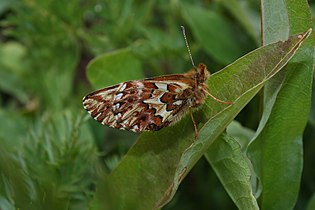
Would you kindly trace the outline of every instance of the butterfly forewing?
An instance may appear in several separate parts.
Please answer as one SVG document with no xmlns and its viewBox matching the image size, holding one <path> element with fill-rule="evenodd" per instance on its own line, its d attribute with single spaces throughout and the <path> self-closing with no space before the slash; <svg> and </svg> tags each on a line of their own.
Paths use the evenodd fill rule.
<svg viewBox="0 0 315 210">
<path fill-rule="evenodd" d="M 200 64 L 197 68 L 193 69 L 185 74 L 169 75 L 141 80 L 137 80 L 125 82 L 113 86 L 98 90 L 89 94 L 83 98 L 83 103 L 84 107 L 90 114 L 93 118 L 105 125 L 115 128 L 137 132 L 153 130 L 158 130 L 176 122 L 188 111 L 190 107 L 195 107 L 203 103 L 206 96 L 204 90 L 207 90 L 206 82 L 209 76 L 204 64 Z"/>
<path fill-rule="evenodd" d="M 83 100 L 84 107 L 91 115 L 95 119 L 105 125 L 115 128 L 130 130 L 134 132 L 141 132 L 147 130 L 158 130 L 176 121 L 175 118 L 178 118 L 178 114 L 185 112 L 190 104 L 190 97 L 193 91 L 190 85 L 179 81 L 167 80 L 167 76 L 163 78 L 166 80 L 158 80 L 152 79 L 126 82 L 96 91 L 86 96 Z"/>
</svg>

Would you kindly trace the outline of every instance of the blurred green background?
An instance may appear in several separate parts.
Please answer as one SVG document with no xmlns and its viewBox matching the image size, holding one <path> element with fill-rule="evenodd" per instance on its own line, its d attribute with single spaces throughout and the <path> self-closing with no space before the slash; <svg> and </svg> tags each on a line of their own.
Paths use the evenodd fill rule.
<svg viewBox="0 0 315 210">
<path fill-rule="evenodd" d="M 93 196 L 98 184 L 98 180 L 113 169 L 134 142 L 138 135 L 128 132 L 115 130 L 101 125 L 87 115 L 82 106 L 82 97 L 96 88 L 91 86 L 86 75 L 86 67 L 90 60 L 100 55 L 122 49 L 132 50 L 140 62 L 143 77 L 186 72 L 191 66 L 180 29 L 181 24 L 185 26 L 192 53 L 196 63 L 204 62 L 212 73 L 217 71 L 246 53 L 260 46 L 260 2 L 253 0 L 197 0 L 173 0 L 167 1 L 159 0 L 120 0 L 116 1 L 104 0 L 0 0 L 0 175 L 0 209 L 93 209 Z M 173 200 L 164 209 L 237 209 L 206 161 L 202 158 L 183 182 Z M 313 152 L 315 148 L 315 91 L 313 91 L 313 102 L 308 124 L 304 134 L 304 168 L 299 198 L 295 209 L 305 209 L 315 189 L 315 173 Z M 260 94 L 238 115 L 237 120 L 244 126 L 253 130 L 257 128 L 261 114 L 260 107 Z M 208 37 L 195 33 L 194 27 L 199 27 L 190 16 L 197 16 L 209 21 Z M 309 1 L 313 13 L 315 10 L 315 2 Z"/>
</svg>

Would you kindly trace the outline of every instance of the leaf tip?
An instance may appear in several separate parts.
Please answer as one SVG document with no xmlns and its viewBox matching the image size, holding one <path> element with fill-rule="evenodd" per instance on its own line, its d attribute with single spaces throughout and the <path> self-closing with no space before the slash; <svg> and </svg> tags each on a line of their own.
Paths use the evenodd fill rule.
<svg viewBox="0 0 315 210">
<path fill-rule="evenodd" d="M 306 32 L 299 34 L 298 37 L 300 40 L 303 40 L 309 37 L 312 32 L 312 28 L 309 28 Z"/>
</svg>

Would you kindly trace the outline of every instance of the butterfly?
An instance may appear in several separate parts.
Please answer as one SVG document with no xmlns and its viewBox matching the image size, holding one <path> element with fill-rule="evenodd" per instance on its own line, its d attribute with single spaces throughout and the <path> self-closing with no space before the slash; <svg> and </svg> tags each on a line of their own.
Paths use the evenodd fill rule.
<svg viewBox="0 0 315 210">
<path fill-rule="evenodd" d="M 203 105 L 208 95 L 217 101 L 222 103 L 229 104 L 230 102 L 223 101 L 215 97 L 209 93 L 207 83 L 210 75 L 205 64 L 200 64 L 184 74 L 176 74 L 150 78 L 142 80 L 135 80 L 125 82 L 98 90 L 87 95 L 83 99 L 83 106 L 93 118 L 103 124 L 113 128 L 132 131 L 138 133 L 145 131 L 157 131 L 164 127 L 175 124 L 188 112 L 193 108 Z M 192 116 L 194 124 L 196 135 L 198 134 L 196 124 Z"/>
<path fill-rule="evenodd" d="M 140 133 L 144 131 L 156 131 L 170 125 L 173 125 L 189 112 L 194 125 L 195 133 L 195 139 L 198 135 L 198 129 L 192 114 L 192 109 L 199 107 L 204 103 L 207 96 L 211 96 L 215 100 L 221 103 L 228 104 L 232 102 L 223 101 L 215 97 L 209 93 L 207 84 L 210 74 L 205 64 L 201 63 L 196 67 L 193 62 L 183 27 L 182 28 L 186 44 L 193 66 L 191 70 L 183 74 L 177 74 L 155 77 L 142 80 L 135 80 L 125 82 L 98 90 L 87 95 L 83 99 L 83 106 L 93 118 L 101 123 L 110 127 Z"/>
</svg>

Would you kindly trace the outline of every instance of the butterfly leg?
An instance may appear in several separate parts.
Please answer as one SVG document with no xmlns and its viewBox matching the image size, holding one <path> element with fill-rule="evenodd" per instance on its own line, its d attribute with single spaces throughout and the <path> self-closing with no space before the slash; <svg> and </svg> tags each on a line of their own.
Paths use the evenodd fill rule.
<svg viewBox="0 0 315 210">
<path fill-rule="evenodd" d="M 215 100 L 223 104 L 233 104 L 233 102 L 229 101 L 224 101 L 219 99 L 214 96 L 209 92 L 206 90 L 204 90 L 207 94 Z"/>
<path fill-rule="evenodd" d="M 189 108 L 190 116 L 192 120 L 195 132 L 195 138 L 194 139 L 196 140 L 199 134 L 199 132 L 195 121 L 193 116 L 192 109 L 193 108 Z"/>
</svg>

